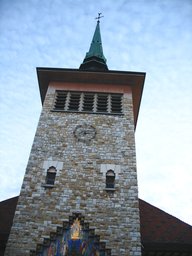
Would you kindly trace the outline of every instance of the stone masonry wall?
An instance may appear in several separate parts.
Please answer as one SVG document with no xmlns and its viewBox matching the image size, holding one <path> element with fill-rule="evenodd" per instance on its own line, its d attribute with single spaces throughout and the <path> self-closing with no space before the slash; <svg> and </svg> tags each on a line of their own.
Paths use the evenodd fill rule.
<svg viewBox="0 0 192 256">
<path fill-rule="evenodd" d="M 14 220 L 5 255 L 9 256 L 20 255 L 29 255 L 31 249 L 35 249 L 37 243 L 42 242 L 43 237 L 49 237 L 50 231 L 56 231 L 57 226 L 62 225 L 62 221 L 67 219 L 74 212 L 81 212 L 95 230 L 96 234 L 100 235 L 102 240 L 106 241 L 106 246 L 112 249 L 112 255 L 132 255 L 137 256 L 141 255 L 138 195 L 136 165 L 133 113 L 132 100 L 131 94 L 124 95 L 124 115 L 109 115 L 51 112 L 54 99 L 54 92 L 48 92 L 45 99 L 43 109 L 40 118 L 25 175 L 18 203 L 15 214 Z M 101 165 L 105 164 L 120 165 L 120 171 L 115 181 L 115 187 L 116 191 L 114 193 L 105 191 L 105 178 L 101 170 Z M 96 137 L 89 142 L 85 143 L 77 141 L 73 134 L 75 127 L 83 123 L 90 124 L 96 127 L 97 132 Z M 44 187 L 47 171 L 45 167 L 46 163 L 55 161 L 61 168 L 57 169 L 56 178 L 54 188 L 50 189 Z"/>
</svg>

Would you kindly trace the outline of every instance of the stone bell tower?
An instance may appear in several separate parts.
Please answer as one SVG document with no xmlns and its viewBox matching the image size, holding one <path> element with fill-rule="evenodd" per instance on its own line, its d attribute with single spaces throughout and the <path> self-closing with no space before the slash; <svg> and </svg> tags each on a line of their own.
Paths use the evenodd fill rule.
<svg viewBox="0 0 192 256">
<path fill-rule="evenodd" d="M 112 71 L 108 70 L 103 52 L 100 31 L 100 24 L 98 19 L 92 42 L 89 51 L 79 69 L 37 68 L 38 80 L 43 107 L 31 151 L 23 182 L 5 255 L 104 255 L 141 255 L 139 210 L 134 131 L 136 126 L 144 82 L 145 74 L 140 72 Z"/>
</svg>

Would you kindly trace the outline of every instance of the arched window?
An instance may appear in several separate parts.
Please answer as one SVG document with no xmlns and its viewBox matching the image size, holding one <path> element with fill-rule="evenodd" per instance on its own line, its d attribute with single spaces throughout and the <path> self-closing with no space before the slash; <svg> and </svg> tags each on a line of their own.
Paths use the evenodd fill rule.
<svg viewBox="0 0 192 256">
<path fill-rule="evenodd" d="M 52 166 L 53 167 L 50 167 L 47 171 L 46 183 L 45 186 L 49 187 L 53 187 L 54 185 L 56 173 L 56 168 Z"/>
<path fill-rule="evenodd" d="M 106 189 L 113 190 L 115 187 L 115 174 L 113 170 L 108 170 L 106 174 Z"/>
</svg>

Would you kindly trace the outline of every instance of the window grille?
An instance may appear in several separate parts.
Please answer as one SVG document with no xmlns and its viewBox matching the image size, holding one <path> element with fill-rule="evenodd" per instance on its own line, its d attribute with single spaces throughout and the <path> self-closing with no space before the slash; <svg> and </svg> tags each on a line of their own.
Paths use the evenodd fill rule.
<svg viewBox="0 0 192 256">
<path fill-rule="evenodd" d="M 123 98 L 123 94 L 118 94 L 96 93 L 87 93 L 74 92 L 56 91 L 55 104 L 54 102 L 53 110 L 58 111 L 79 112 L 101 113 L 107 114 L 105 113 L 112 114 L 122 114 L 123 112 L 123 106 L 122 102 Z"/>
</svg>

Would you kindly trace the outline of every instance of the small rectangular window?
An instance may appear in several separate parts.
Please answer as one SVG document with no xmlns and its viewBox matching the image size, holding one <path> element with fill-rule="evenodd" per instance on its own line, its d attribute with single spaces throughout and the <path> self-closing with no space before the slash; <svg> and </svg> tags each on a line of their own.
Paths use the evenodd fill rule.
<svg viewBox="0 0 192 256">
<path fill-rule="evenodd" d="M 54 186 L 55 179 L 56 175 L 56 168 L 52 166 L 47 170 L 47 174 L 44 187 L 49 188 L 53 188 Z"/>
<path fill-rule="evenodd" d="M 106 181 L 106 188 L 114 188 L 114 183 L 115 177 L 113 176 L 107 176 Z"/>
<path fill-rule="evenodd" d="M 107 171 L 106 176 L 106 190 L 115 191 L 115 175 L 114 171 L 110 169 L 110 170 Z"/>
<path fill-rule="evenodd" d="M 56 173 L 52 173 L 48 172 L 47 175 L 47 184 L 54 185 L 55 177 Z"/>
</svg>

